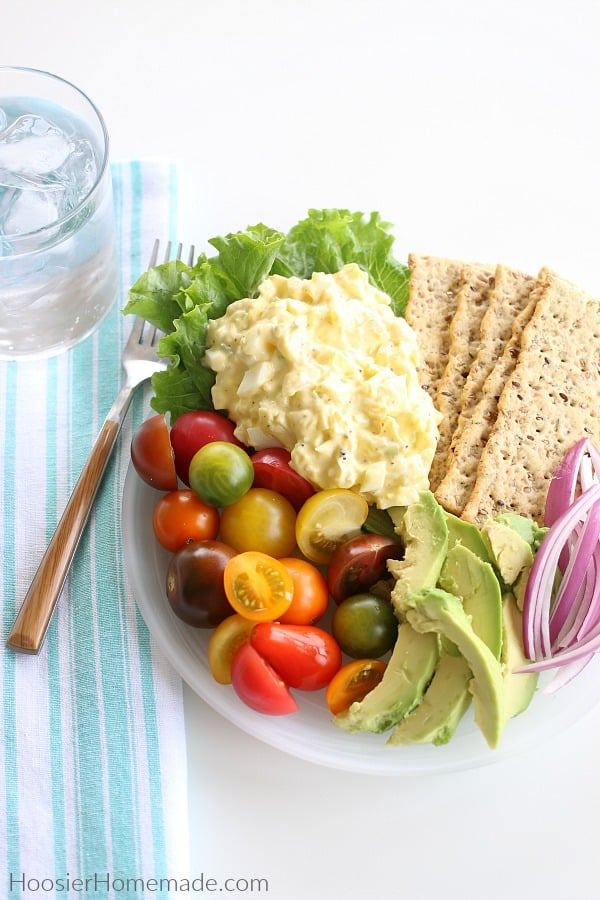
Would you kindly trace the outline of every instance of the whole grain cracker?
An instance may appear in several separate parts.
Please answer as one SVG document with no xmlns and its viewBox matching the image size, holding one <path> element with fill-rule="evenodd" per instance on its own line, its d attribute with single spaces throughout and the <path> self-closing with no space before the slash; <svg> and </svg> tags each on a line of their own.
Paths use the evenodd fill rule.
<svg viewBox="0 0 600 900">
<path fill-rule="evenodd" d="M 462 514 L 464 519 L 480 524 L 489 517 L 504 511 L 513 511 L 529 517 L 542 524 L 547 490 L 553 474 L 564 455 L 584 435 L 597 443 L 600 438 L 600 412 L 598 406 L 600 383 L 600 302 L 566 280 L 546 269 L 539 276 L 547 282 L 539 297 L 531 319 L 523 331 L 517 363 L 500 396 L 497 418 L 482 455 L 473 492 Z"/>
<path fill-rule="evenodd" d="M 438 387 L 435 404 L 443 416 L 439 426 L 439 436 L 429 475 L 430 487 L 434 491 L 446 474 L 448 450 L 459 418 L 461 396 L 469 371 L 478 349 L 481 323 L 489 303 L 490 291 L 494 284 L 495 267 L 479 264 L 467 264 L 462 268 L 461 279 L 462 283 L 458 293 L 456 309 L 450 324 L 450 343 L 446 367 Z"/>
<path fill-rule="evenodd" d="M 495 269 L 494 288 L 490 295 L 488 307 L 481 324 L 480 338 L 477 355 L 470 368 L 463 390 L 460 402 L 460 415 L 450 445 L 450 453 L 452 454 L 471 415 L 480 398 L 484 383 L 496 364 L 511 337 L 513 326 L 517 317 L 526 307 L 529 301 L 529 296 L 536 283 L 537 278 L 500 264 Z M 450 455 L 447 464 L 449 470 L 453 462 Z"/>
<path fill-rule="evenodd" d="M 517 363 L 523 330 L 532 317 L 538 298 L 546 286 L 543 278 L 531 293 L 528 305 L 517 317 L 513 326 L 512 334 L 501 355 L 483 385 L 480 398 L 471 411 L 452 453 L 451 461 L 444 478 L 435 492 L 436 499 L 445 508 L 456 515 L 461 515 L 468 501 L 476 481 L 479 462 L 496 419 L 499 399 L 504 388 Z"/>
<path fill-rule="evenodd" d="M 450 324 L 455 313 L 464 262 L 439 257 L 410 254 L 408 260 L 410 273 L 409 282 L 409 296 L 405 313 L 406 320 L 415 332 L 420 352 L 420 362 L 418 368 L 419 381 L 423 389 L 435 400 L 439 384 L 446 366 L 450 344 Z"/>
</svg>

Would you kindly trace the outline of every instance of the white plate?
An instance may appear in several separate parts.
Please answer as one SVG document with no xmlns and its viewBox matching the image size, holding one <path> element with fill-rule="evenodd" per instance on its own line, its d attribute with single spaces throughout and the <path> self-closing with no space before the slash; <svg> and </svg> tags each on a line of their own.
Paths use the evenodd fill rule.
<svg viewBox="0 0 600 900">
<path fill-rule="evenodd" d="M 218 685 L 212 677 L 206 660 L 206 649 L 211 630 L 191 628 L 172 613 L 165 594 L 165 578 L 169 557 L 154 538 L 151 521 L 153 508 L 159 496 L 155 490 L 144 485 L 130 465 L 124 486 L 122 512 L 122 528 L 126 570 L 137 604 L 153 638 L 179 674 L 197 694 L 219 713 L 247 733 L 278 749 L 308 761 L 353 772 L 386 775 L 405 775 L 448 772 L 491 764 L 549 741 L 592 709 L 600 698 L 600 662 L 596 657 L 575 680 L 554 695 L 545 695 L 539 690 L 527 711 L 507 724 L 499 748 L 490 750 L 473 720 L 471 712 L 467 714 L 450 743 L 440 747 L 429 746 L 397 747 L 386 746 L 386 735 L 349 734 L 333 725 L 322 692 L 294 692 L 300 711 L 285 717 L 264 716 L 246 707 L 229 686 Z"/>
</svg>

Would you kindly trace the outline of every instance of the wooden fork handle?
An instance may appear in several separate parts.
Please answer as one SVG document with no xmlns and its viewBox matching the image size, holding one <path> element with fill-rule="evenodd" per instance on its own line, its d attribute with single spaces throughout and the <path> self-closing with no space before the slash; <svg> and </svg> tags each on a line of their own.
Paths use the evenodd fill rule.
<svg viewBox="0 0 600 900">
<path fill-rule="evenodd" d="M 15 620 L 7 640 L 7 646 L 17 651 L 36 654 L 40 649 L 79 541 L 88 519 L 95 496 L 121 427 L 122 418 L 114 419 L 108 416 L 95 442 L 90 456 L 83 469 Z"/>
</svg>

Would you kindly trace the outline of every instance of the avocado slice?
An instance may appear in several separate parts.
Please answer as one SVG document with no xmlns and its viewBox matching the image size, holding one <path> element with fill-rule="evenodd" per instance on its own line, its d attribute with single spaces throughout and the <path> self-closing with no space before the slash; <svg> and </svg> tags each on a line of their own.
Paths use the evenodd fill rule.
<svg viewBox="0 0 600 900">
<path fill-rule="evenodd" d="M 488 646 L 496 658 L 500 657 L 502 642 L 502 598 L 500 584 L 491 564 L 484 561 L 467 547 L 457 543 L 449 550 L 439 578 L 439 587 L 457 596 L 461 599 L 465 611 L 470 618 L 473 630 Z"/>
<path fill-rule="evenodd" d="M 476 525 L 460 518 L 444 510 L 448 532 L 448 549 L 451 550 L 455 545 L 460 544 L 468 548 L 485 562 L 492 562 L 489 553 L 480 531 Z"/>
<path fill-rule="evenodd" d="M 334 717 L 334 723 L 349 732 L 360 731 L 383 732 L 395 725 L 422 700 L 423 694 L 433 675 L 439 656 L 437 635 L 416 632 L 408 623 L 401 623 L 398 629 L 398 637 L 382 679 L 377 686 L 367 694 L 363 700 L 354 702 L 347 711 Z"/>
<path fill-rule="evenodd" d="M 492 561 L 504 583 L 509 587 L 514 584 L 523 570 L 530 568 L 533 561 L 533 552 L 531 544 L 525 539 L 519 531 L 500 521 L 494 520 L 485 523 L 482 527 L 481 533 L 490 553 Z"/>
<path fill-rule="evenodd" d="M 473 676 L 469 684 L 469 689 L 474 699 L 475 719 L 489 746 L 493 748 L 498 745 L 505 722 L 504 697 L 504 686 L 500 663 L 482 639 L 477 636 L 459 598 L 439 588 L 427 588 L 420 590 L 407 592 L 402 601 L 401 610 L 415 630 L 423 634 L 432 633 L 442 635 L 456 645 L 468 664 Z"/>
<path fill-rule="evenodd" d="M 549 529 L 545 526 L 539 526 L 534 520 L 512 512 L 500 513 L 495 518 L 496 522 L 506 525 L 515 531 L 529 543 L 533 551 L 536 552 Z"/>
<path fill-rule="evenodd" d="M 417 589 L 436 585 L 448 548 L 448 530 L 444 511 L 430 491 L 423 491 L 416 502 L 407 507 L 397 529 L 405 547 L 405 554 L 402 560 L 388 560 L 388 570 L 395 580 L 391 599 L 395 609 L 399 605 L 405 592 L 410 589 Z"/>
<path fill-rule="evenodd" d="M 514 717 L 524 711 L 529 705 L 535 693 L 539 678 L 539 673 L 535 672 L 521 673 L 514 671 L 528 662 L 523 649 L 522 632 L 522 615 L 512 594 L 508 593 L 504 596 L 502 605 L 503 625 L 503 641 L 501 657 L 505 696 L 505 714 L 507 719 Z"/>
<path fill-rule="evenodd" d="M 453 656 L 445 655 L 440 659 L 432 680 L 424 695 L 422 702 L 396 726 L 387 742 L 391 745 L 400 745 L 429 743 L 440 745 L 447 743 L 451 738 L 464 714 L 470 705 L 472 699 L 469 689 L 472 673 L 465 659 L 461 656 Z"/>
</svg>

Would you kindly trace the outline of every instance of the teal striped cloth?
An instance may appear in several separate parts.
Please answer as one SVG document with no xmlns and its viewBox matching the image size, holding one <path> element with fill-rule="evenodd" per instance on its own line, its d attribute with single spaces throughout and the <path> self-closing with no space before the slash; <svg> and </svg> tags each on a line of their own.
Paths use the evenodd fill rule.
<svg viewBox="0 0 600 900">
<path fill-rule="evenodd" d="M 146 267 L 154 239 L 177 237 L 177 167 L 168 161 L 150 160 L 113 164 L 113 177 L 118 243 L 121 256 L 121 295 L 99 331 L 71 351 L 46 361 L 0 362 L 0 597 L 4 635 L 0 676 L 2 688 L 0 766 L 0 897 L 168 897 L 153 880 L 188 875 L 186 762 L 182 683 L 153 643 L 126 584 L 121 547 L 121 494 L 128 464 L 131 432 L 148 413 L 149 389 L 139 389 L 97 497 L 96 504 L 40 654 L 32 657 L 3 649 L 13 619 L 122 379 L 121 354 L 132 320 L 121 313 L 128 288 Z"/>
</svg>

